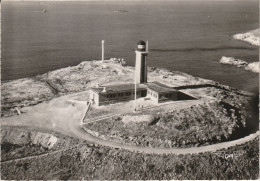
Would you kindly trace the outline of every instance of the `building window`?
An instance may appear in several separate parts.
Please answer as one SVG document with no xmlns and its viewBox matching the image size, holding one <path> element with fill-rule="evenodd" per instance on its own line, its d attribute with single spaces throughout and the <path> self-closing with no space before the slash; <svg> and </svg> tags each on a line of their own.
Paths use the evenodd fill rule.
<svg viewBox="0 0 260 181">
<path fill-rule="evenodd" d="M 115 98 L 117 96 L 114 94 L 111 94 L 107 95 L 107 98 Z"/>
<path fill-rule="evenodd" d="M 118 97 L 123 97 L 124 95 L 124 93 L 118 93 Z"/>
<path fill-rule="evenodd" d="M 131 92 L 126 92 L 125 95 L 127 96 L 131 96 Z"/>
</svg>

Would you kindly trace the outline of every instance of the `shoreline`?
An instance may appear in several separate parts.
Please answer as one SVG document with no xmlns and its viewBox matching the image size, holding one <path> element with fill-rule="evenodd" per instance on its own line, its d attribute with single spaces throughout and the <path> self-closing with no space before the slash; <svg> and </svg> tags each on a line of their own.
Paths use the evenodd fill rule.
<svg viewBox="0 0 260 181">
<path fill-rule="evenodd" d="M 244 33 L 239 33 L 232 36 L 233 39 L 236 40 L 243 41 L 255 46 L 260 46 L 260 29 L 255 29 L 257 30 L 252 30 L 248 32 Z M 64 67 L 56 69 L 40 74 L 34 76 L 18 78 L 14 79 L 1 80 L 2 85 L 3 84 L 14 81 L 18 80 L 29 79 L 33 79 L 46 74 L 60 70 L 66 69 L 70 67 L 74 67 L 79 65 L 83 62 L 88 62 L 97 61 L 99 60 L 86 60 L 88 61 L 83 61 L 80 63 L 79 64 L 66 67 Z M 248 66 L 244 67 L 246 68 L 244 69 L 254 73 L 259 73 L 259 63 L 257 62 L 251 62 L 253 63 L 248 63 Z M 109 58 L 113 60 L 113 59 L 120 60 L 120 58 Z M 168 69 L 166 68 L 162 68 L 156 67 L 156 69 Z M 201 78 L 206 80 L 208 79 L 206 78 Z M 226 56 L 224 55 L 223 55 L 222 58 Z M 226 63 L 229 64 L 234 64 L 232 63 Z M 232 57 L 227 57 L 230 58 L 234 58 Z M 126 64 L 125 61 L 124 63 Z M 129 65 L 128 67 L 130 67 Z M 169 69 L 168 71 L 170 71 Z"/>
</svg>

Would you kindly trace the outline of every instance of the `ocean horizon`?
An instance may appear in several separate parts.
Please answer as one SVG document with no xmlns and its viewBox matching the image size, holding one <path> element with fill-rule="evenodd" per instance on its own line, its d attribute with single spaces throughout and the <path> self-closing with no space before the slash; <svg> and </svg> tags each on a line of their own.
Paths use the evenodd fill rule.
<svg viewBox="0 0 260 181">
<path fill-rule="evenodd" d="M 222 56 L 232 57 L 249 62 L 258 62 L 259 48 L 244 42 L 231 39 L 234 34 L 246 32 L 258 28 L 259 17 L 258 1 L 214 1 L 186 2 L 175 1 L 171 2 L 44 2 L 2 2 L 2 66 L 1 76 L 3 81 L 35 76 L 50 71 L 65 67 L 76 65 L 83 61 L 101 60 L 101 40 L 105 40 L 105 58 L 108 59 L 113 57 L 124 58 L 128 65 L 134 66 L 136 43 L 140 40 L 149 40 L 149 48 L 148 66 L 168 69 L 174 71 L 184 72 L 197 77 L 213 80 L 238 89 L 251 91 L 258 88 L 259 81 L 258 74 L 247 71 L 243 69 L 218 63 Z"/>
</svg>

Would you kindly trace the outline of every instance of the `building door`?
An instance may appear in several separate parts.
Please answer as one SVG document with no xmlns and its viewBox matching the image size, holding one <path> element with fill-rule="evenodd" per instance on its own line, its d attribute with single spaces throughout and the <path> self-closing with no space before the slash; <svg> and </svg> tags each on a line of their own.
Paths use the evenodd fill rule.
<svg viewBox="0 0 260 181">
<path fill-rule="evenodd" d="M 141 97 L 146 97 L 147 93 L 147 90 L 142 90 L 141 93 Z"/>
</svg>

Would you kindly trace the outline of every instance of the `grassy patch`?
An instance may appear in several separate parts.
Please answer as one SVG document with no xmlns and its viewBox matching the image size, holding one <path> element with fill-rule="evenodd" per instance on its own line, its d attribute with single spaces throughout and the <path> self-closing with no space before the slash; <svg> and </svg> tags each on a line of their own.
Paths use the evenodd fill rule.
<svg viewBox="0 0 260 181">
<path fill-rule="evenodd" d="M 157 147 L 164 147 L 168 148 L 175 147 L 189 147 L 212 144 L 238 138 L 238 136 L 233 134 L 246 127 L 246 119 L 244 111 L 223 101 L 218 102 L 214 102 L 201 104 L 182 109 L 158 113 L 155 113 L 151 115 L 132 114 L 95 122 L 85 125 L 85 129 L 98 133 L 97 135 L 104 139 L 116 141 L 123 143 L 142 146 Z"/>
<path fill-rule="evenodd" d="M 258 138 L 245 144 L 222 150 L 221 155 L 217 152 L 213 153 L 208 152 L 194 155 L 161 155 L 134 153 L 129 151 L 114 149 L 86 144 L 82 145 L 77 148 L 65 150 L 56 154 L 36 158 L 27 160 L 16 161 L 11 163 L 3 163 L 1 166 L 2 179 L 35 179 L 41 180 L 54 179 L 68 179 L 72 180 L 87 179 L 130 180 L 166 180 L 177 179 L 182 180 L 190 179 L 195 180 L 202 179 L 206 180 L 219 179 L 224 180 L 228 179 L 233 180 L 238 180 L 242 179 L 246 180 L 258 178 L 259 170 L 259 139 Z M 235 152 L 243 152 L 239 156 L 224 158 L 223 155 L 232 154 Z"/>
<path fill-rule="evenodd" d="M 30 156 L 43 154 L 48 152 L 48 149 L 41 146 L 28 144 L 24 145 L 14 144 L 6 142 L 5 142 L 1 144 L 1 161 L 3 161 L 15 159 L 19 158 L 26 157 Z"/>
</svg>

